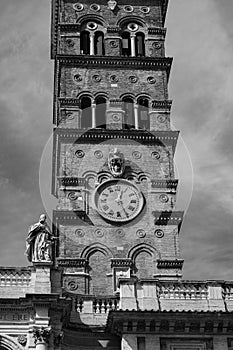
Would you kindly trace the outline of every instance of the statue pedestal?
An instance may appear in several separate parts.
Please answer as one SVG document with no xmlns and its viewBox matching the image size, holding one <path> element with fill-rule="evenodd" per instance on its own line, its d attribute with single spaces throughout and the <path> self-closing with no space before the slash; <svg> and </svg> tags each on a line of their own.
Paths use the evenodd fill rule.
<svg viewBox="0 0 233 350">
<path fill-rule="evenodd" d="M 41 261 L 39 262 L 33 262 L 33 266 L 35 267 L 36 274 L 35 272 L 35 288 L 34 293 L 43 294 L 50 294 L 51 292 L 51 268 L 53 264 L 52 262 L 45 261 Z"/>
<path fill-rule="evenodd" d="M 42 341 L 38 341 L 36 344 L 36 350 L 47 350 L 47 346 L 46 342 Z"/>
</svg>

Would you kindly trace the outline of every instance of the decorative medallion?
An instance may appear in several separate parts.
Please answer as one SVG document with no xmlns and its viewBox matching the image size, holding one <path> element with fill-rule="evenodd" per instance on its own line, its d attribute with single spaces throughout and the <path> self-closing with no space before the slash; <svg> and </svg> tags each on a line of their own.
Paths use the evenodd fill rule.
<svg viewBox="0 0 233 350">
<path fill-rule="evenodd" d="M 82 237 L 86 234 L 85 233 L 83 230 L 79 229 L 78 228 L 75 232 L 75 233 L 78 237 Z"/>
<path fill-rule="evenodd" d="M 76 157 L 79 158 L 83 158 L 85 154 L 84 151 L 80 150 L 77 150 L 75 153 Z"/>
<path fill-rule="evenodd" d="M 136 235 L 140 238 L 142 238 L 146 236 L 146 234 L 144 230 L 142 229 L 140 229 L 136 231 Z"/>
<path fill-rule="evenodd" d="M 17 337 L 17 341 L 20 345 L 25 346 L 27 342 L 27 336 L 25 335 L 20 335 Z"/>
<path fill-rule="evenodd" d="M 97 29 L 98 25 L 94 22 L 88 22 L 87 25 L 86 25 L 89 30 L 93 30 Z"/>
<path fill-rule="evenodd" d="M 69 290 L 73 291 L 78 289 L 78 283 L 75 281 L 72 281 L 68 282 L 67 286 Z"/>
<path fill-rule="evenodd" d="M 153 159 L 158 159 L 156 160 L 160 159 L 160 155 L 159 152 L 155 151 L 154 150 L 151 154 L 151 155 Z"/>
<path fill-rule="evenodd" d="M 157 238 L 162 238 L 164 235 L 164 231 L 160 229 L 157 229 L 157 231 L 156 229 L 154 233 Z"/>
<path fill-rule="evenodd" d="M 73 77 L 74 81 L 77 82 L 81 82 L 82 81 L 82 77 L 81 74 L 75 74 Z"/>
<path fill-rule="evenodd" d="M 156 50 L 160 49 L 162 45 L 161 44 L 161 43 L 157 41 L 152 43 L 152 47 L 156 49 Z"/>
<path fill-rule="evenodd" d="M 130 23 L 129 25 L 128 23 L 127 29 L 133 32 L 137 31 L 139 27 L 138 26 L 136 23 Z"/>
<path fill-rule="evenodd" d="M 95 82 L 100 82 L 101 80 L 101 79 L 100 75 L 97 74 L 92 76 L 92 80 Z"/>
<path fill-rule="evenodd" d="M 169 197 L 165 194 L 161 194 L 159 197 L 160 201 L 163 203 L 167 203 L 169 201 Z"/>
<path fill-rule="evenodd" d="M 103 156 L 103 154 L 101 150 L 96 150 L 94 153 L 94 154 L 97 159 L 101 159 Z"/>
<path fill-rule="evenodd" d="M 99 237 L 103 237 L 104 236 L 104 232 L 100 229 L 96 229 L 95 232 L 96 236 Z"/>
<path fill-rule="evenodd" d="M 78 11 L 82 11 L 84 7 L 83 4 L 79 3 L 77 3 L 73 4 L 73 6 L 74 10 Z"/>
<path fill-rule="evenodd" d="M 67 39 L 66 41 L 67 45 L 69 48 L 73 48 L 75 43 L 74 42 L 72 39 Z"/>
<path fill-rule="evenodd" d="M 167 118 L 166 115 L 159 115 L 157 118 L 157 119 L 160 123 L 164 123 L 165 122 Z"/>
<path fill-rule="evenodd" d="M 73 192 L 69 192 L 68 195 L 68 199 L 72 201 L 73 201 L 77 200 L 78 196 L 76 192 L 72 191 Z"/>
<path fill-rule="evenodd" d="M 123 229 L 118 229 L 117 228 L 116 233 L 119 237 L 124 237 L 125 235 L 125 233 Z"/>
<path fill-rule="evenodd" d="M 129 80 L 131 83 L 136 83 L 138 80 L 137 76 L 131 76 L 130 75 Z"/>
<path fill-rule="evenodd" d="M 90 7 L 91 10 L 97 12 L 100 10 L 100 6 L 97 4 L 91 4 Z"/>
<path fill-rule="evenodd" d="M 115 8 L 117 4 L 117 1 L 113 0 L 109 0 L 108 3 L 108 7 L 113 11 Z"/>
<path fill-rule="evenodd" d="M 132 154 L 133 158 L 135 159 L 139 159 L 143 156 L 142 155 L 139 151 L 133 151 Z"/>
<path fill-rule="evenodd" d="M 150 11 L 150 7 L 145 6 L 141 6 L 140 9 L 140 11 L 144 13 L 145 14 L 149 13 Z"/>
<path fill-rule="evenodd" d="M 114 48 L 118 47 L 118 42 L 114 40 L 111 40 L 109 44 L 110 44 L 110 47 Z"/>
<path fill-rule="evenodd" d="M 67 112 L 66 115 L 66 119 L 69 120 L 73 120 L 74 118 L 74 114 L 71 112 Z"/>
<path fill-rule="evenodd" d="M 118 120 L 119 122 L 120 118 L 118 115 L 113 115 L 112 117 L 113 121 L 117 122 Z"/>
<path fill-rule="evenodd" d="M 134 8 L 130 5 L 127 5 L 123 7 L 123 10 L 126 12 L 133 12 Z"/>
<path fill-rule="evenodd" d="M 148 83 L 151 84 L 155 84 L 156 83 L 156 79 L 152 76 L 149 76 L 147 79 Z"/>
<path fill-rule="evenodd" d="M 111 83 L 117 83 L 119 79 L 118 78 L 116 75 L 111 75 L 110 78 Z"/>
</svg>

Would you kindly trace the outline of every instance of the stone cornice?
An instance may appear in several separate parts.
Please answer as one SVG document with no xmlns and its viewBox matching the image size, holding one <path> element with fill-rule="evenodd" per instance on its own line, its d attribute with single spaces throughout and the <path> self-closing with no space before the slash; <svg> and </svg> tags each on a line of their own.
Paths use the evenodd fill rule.
<svg viewBox="0 0 233 350">
<path fill-rule="evenodd" d="M 76 23 L 58 23 L 58 27 L 60 30 L 61 31 L 73 31 L 75 32 L 80 31 L 80 24 Z"/>
<path fill-rule="evenodd" d="M 80 258 L 73 259 L 71 258 L 58 258 L 57 261 L 58 266 L 63 267 L 86 267 L 88 265 L 88 261 L 86 259 Z"/>
<path fill-rule="evenodd" d="M 152 100 L 152 101 L 151 105 L 152 109 L 159 109 L 163 110 L 165 109 L 170 111 L 171 110 L 172 102 L 171 100 Z"/>
<path fill-rule="evenodd" d="M 59 102 L 61 107 L 74 106 L 78 107 L 79 109 L 80 107 L 80 100 L 76 98 L 59 98 Z"/>
<path fill-rule="evenodd" d="M 55 225 L 68 223 L 66 224 L 72 225 L 72 224 L 76 225 L 79 223 L 83 222 L 90 225 L 93 225 L 87 215 L 86 212 L 82 211 L 74 211 L 76 212 L 70 211 L 66 211 L 54 210 L 53 213 L 53 221 L 55 224 Z"/>
<path fill-rule="evenodd" d="M 158 27 L 149 27 L 148 30 L 148 34 L 156 35 L 160 35 L 164 37 L 165 37 L 166 33 L 166 28 Z"/>
<path fill-rule="evenodd" d="M 174 335 L 178 334 L 187 335 L 190 337 L 195 334 L 200 336 L 214 334 L 227 334 L 232 336 L 233 332 L 233 325 L 232 316 L 233 312 L 217 311 L 219 310 L 209 311 L 194 311 L 191 309 L 187 311 L 182 310 L 170 311 L 152 311 L 147 310 L 143 311 L 139 310 L 111 310 L 109 313 L 106 327 L 107 331 L 117 334 L 128 333 L 134 334 L 141 333 L 165 334 Z"/>
<path fill-rule="evenodd" d="M 178 181 L 177 179 L 171 180 L 155 179 L 157 180 L 151 180 L 151 184 L 152 188 L 163 188 L 172 189 L 176 190 L 178 185 Z"/>
<path fill-rule="evenodd" d="M 57 55 L 56 57 L 58 61 L 59 61 L 61 65 L 78 67 L 79 66 L 88 68 L 89 67 L 98 67 L 103 66 L 109 68 L 117 68 L 140 69 L 144 70 L 149 69 L 149 70 L 153 69 L 166 70 L 169 79 L 170 70 L 172 63 L 172 58 L 168 57 L 160 58 L 161 57 L 155 58 L 145 57 L 141 58 L 135 57 L 121 57 L 101 56 L 79 55 Z"/>
<path fill-rule="evenodd" d="M 153 211 L 152 214 L 153 214 L 155 218 L 154 223 L 156 225 L 179 225 L 179 228 L 183 220 L 184 211 L 162 211 L 164 212 L 158 211 Z"/>
<path fill-rule="evenodd" d="M 123 258 L 115 258 L 111 259 L 111 267 L 131 267 L 133 265 L 133 261 L 131 259 Z"/>
<path fill-rule="evenodd" d="M 60 186 L 68 187 L 71 186 L 85 186 L 86 184 L 86 180 L 84 178 L 72 177 L 62 177 L 58 178 Z"/>
<path fill-rule="evenodd" d="M 160 269 L 182 269 L 184 261 L 183 259 L 179 260 L 181 259 L 172 260 L 158 259 L 157 262 L 157 268 Z"/>
<path fill-rule="evenodd" d="M 88 129 L 85 133 L 85 130 L 78 129 L 64 128 L 54 128 L 54 136 L 58 136 L 58 141 L 77 143 L 90 143 L 97 144 L 110 139 L 116 139 L 133 140 L 141 144 L 158 144 L 161 146 L 172 146 L 173 150 L 173 155 L 175 152 L 176 145 L 178 139 L 179 131 L 155 131 L 151 132 L 140 130 L 130 130 L 132 131 L 124 130 L 118 130 L 96 129 Z"/>
</svg>

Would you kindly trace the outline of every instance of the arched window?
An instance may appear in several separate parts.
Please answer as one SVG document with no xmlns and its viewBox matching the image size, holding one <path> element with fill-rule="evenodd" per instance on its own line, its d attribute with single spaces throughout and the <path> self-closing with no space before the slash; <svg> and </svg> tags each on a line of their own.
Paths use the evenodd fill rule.
<svg viewBox="0 0 233 350">
<path fill-rule="evenodd" d="M 131 48 L 130 33 L 126 31 L 122 33 L 122 46 L 121 44 L 122 52 L 122 56 L 129 56 L 127 57 L 131 56 Z"/>
<path fill-rule="evenodd" d="M 90 33 L 87 31 L 85 30 L 81 32 L 80 39 L 80 50 L 81 54 L 90 54 Z"/>
<path fill-rule="evenodd" d="M 104 97 L 98 96 L 95 101 L 96 103 L 95 115 L 96 119 L 96 127 L 99 128 L 106 128 L 106 100 Z"/>
<path fill-rule="evenodd" d="M 104 35 L 101 31 L 97 31 L 96 33 L 95 31 L 94 42 L 94 51 L 95 55 L 105 55 L 104 40 Z"/>
<path fill-rule="evenodd" d="M 136 57 L 137 56 L 145 56 L 145 35 L 142 33 L 136 33 L 135 48 Z"/>
<path fill-rule="evenodd" d="M 149 103 L 147 98 L 140 98 L 138 101 L 138 106 L 139 106 L 138 110 L 139 128 L 140 128 L 144 129 L 149 130 L 150 126 L 149 119 Z"/>
<path fill-rule="evenodd" d="M 123 106 L 125 112 L 124 119 L 124 126 L 126 129 L 133 128 L 134 128 L 135 123 L 134 106 L 134 102 L 132 98 L 130 97 L 124 97 L 123 100 L 124 104 L 124 108 Z"/>
<path fill-rule="evenodd" d="M 81 120 L 81 128 L 91 128 L 92 126 L 92 115 L 91 102 L 91 98 L 86 96 L 85 96 L 81 98 L 81 106 L 80 106 L 82 111 Z"/>
<path fill-rule="evenodd" d="M 136 274 L 139 279 L 148 278 L 152 278 L 154 274 L 154 259 L 152 254 L 146 251 L 141 250 L 136 256 L 135 259 L 135 264 Z"/>
</svg>

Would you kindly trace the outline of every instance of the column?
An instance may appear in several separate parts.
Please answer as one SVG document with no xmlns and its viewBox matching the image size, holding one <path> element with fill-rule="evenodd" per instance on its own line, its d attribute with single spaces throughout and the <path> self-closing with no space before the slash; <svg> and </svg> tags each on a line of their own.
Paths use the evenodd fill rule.
<svg viewBox="0 0 233 350">
<path fill-rule="evenodd" d="M 94 33 L 92 32 L 90 32 L 90 55 L 94 55 Z"/>
<path fill-rule="evenodd" d="M 139 129 L 139 125 L 138 112 L 139 107 L 137 103 L 134 103 L 134 110 L 135 124 L 135 129 L 139 130 L 137 129 Z"/>
<path fill-rule="evenodd" d="M 96 128 L 96 112 L 95 114 L 96 110 L 96 104 L 94 100 L 93 99 L 91 104 L 92 114 L 92 128 Z"/>
<path fill-rule="evenodd" d="M 136 56 L 135 43 L 135 34 L 133 33 L 130 34 L 131 48 L 131 57 L 135 57 Z"/>
</svg>

